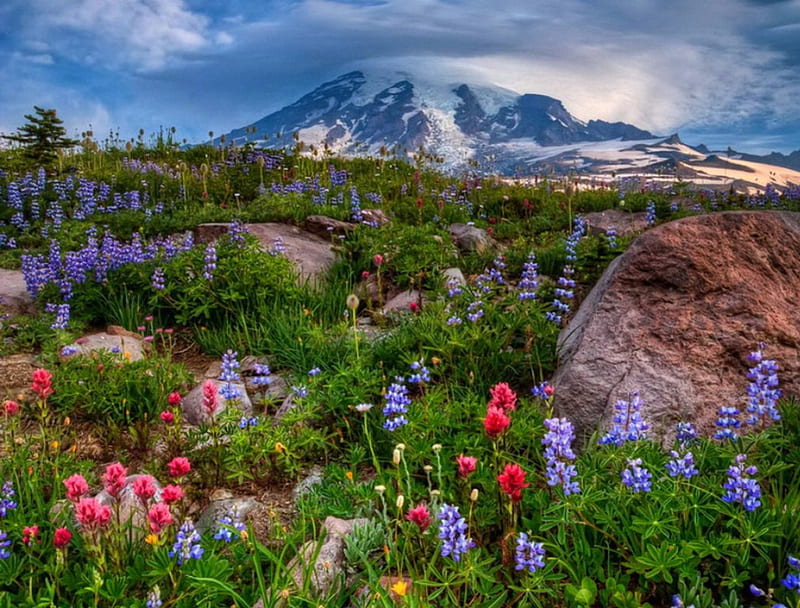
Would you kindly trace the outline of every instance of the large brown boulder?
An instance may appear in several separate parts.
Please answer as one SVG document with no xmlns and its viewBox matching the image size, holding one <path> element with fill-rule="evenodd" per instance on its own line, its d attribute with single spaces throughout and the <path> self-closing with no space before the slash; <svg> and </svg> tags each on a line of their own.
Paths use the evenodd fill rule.
<svg viewBox="0 0 800 608">
<path fill-rule="evenodd" d="M 724 404 L 744 404 L 749 364 L 747 355 L 766 342 L 765 357 L 779 361 L 781 386 L 785 396 L 800 393 L 800 317 L 796 312 L 800 294 L 800 213 L 742 211 L 690 217 L 659 226 L 638 237 L 626 252 L 611 264 L 559 338 L 561 364 L 554 377 L 556 411 L 573 422 L 580 433 L 587 434 L 610 420 L 615 402 L 638 390 L 644 403 L 643 413 L 657 436 L 669 437 L 677 421 L 692 421 L 707 434 L 713 432 L 718 410 Z"/>
</svg>

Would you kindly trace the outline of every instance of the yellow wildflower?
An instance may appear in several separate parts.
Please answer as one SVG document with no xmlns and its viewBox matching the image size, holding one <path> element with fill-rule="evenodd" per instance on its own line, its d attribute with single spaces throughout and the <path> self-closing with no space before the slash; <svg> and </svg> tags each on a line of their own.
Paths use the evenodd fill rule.
<svg viewBox="0 0 800 608">
<path fill-rule="evenodd" d="M 408 589 L 408 584 L 402 579 L 400 579 L 392 585 L 390 590 L 396 594 L 401 597 L 405 597 L 407 593 Z"/>
</svg>

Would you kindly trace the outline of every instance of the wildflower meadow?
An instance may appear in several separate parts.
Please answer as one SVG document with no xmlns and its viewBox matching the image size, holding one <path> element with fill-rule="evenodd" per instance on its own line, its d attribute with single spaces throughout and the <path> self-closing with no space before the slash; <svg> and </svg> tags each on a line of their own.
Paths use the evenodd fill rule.
<svg viewBox="0 0 800 608">
<path fill-rule="evenodd" d="M 800 608 L 800 414 L 795 396 L 781 392 L 782 362 L 772 357 L 769 343 L 755 343 L 741 377 L 741 403 L 720 403 L 716 428 L 702 434 L 687 419 L 657 436 L 643 395 L 635 391 L 615 404 L 608 424 L 580 437 L 572 420 L 555 412 L 551 377 L 559 362 L 558 336 L 607 265 L 624 251 L 637 234 L 613 229 L 592 233 L 584 215 L 611 208 L 642 215 L 648 228 L 690 214 L 730 209 L 798 210 L 799 189 L 749 195 L 701 190 L 679 180 L 661 186 L 623 178 L 584 183 L 573 175 L 510 181 L 479 171 L 447 176 L 430 156 L 344 159 L 313 151 L 200 146 L 184 150 L 163 137 L 123 143 L 111 137 L 36 166 L 17 149 L 0 150 L 0 267 L 21 272 L 34 306 L 23 311 L 0 302 L 0 359 L 32 362 L 24 379 L 4 379 L 0 420 L 0 607 L 463 607 L 734 608 L 756 606 Z M 304 280 L 280 238 L 264 247 L 248 227 L 267 222 L 302 228 L 312 215 L 348 223 L 324 234 L 336 258 L 321 278 Z M 122 348 L 85 350 L 87 336 L 110 326 L 121 328 Z M 488 245 L 459 250 L 448 229 L 455 223 L 481 230 Z M 383 307 L 398 289 L 418 294 L 398 310 Z M 330 517 L 349 521 L 348 533 L 324 532 Z M 200 224 L 217 226 L 216 239 L 199 239 Z M 314 469 L 317 479 L 291 492 Z M 235 501 L 252 496 L 257 507 Z M 127 346 L 141 343 L 141 357 Z"/>
</svg>

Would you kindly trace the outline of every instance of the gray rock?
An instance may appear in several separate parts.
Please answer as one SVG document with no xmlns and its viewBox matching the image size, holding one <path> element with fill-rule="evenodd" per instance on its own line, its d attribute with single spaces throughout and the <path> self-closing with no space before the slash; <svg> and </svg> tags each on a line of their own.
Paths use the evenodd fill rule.
<svg viewBox="0 0 800 608">
<path fill-rule="evenodd" d="M 421 293 L 417 290 L 411 289 L 399 293 L 395 295 L 386 302 L 383 309 L 384 313 L 401 312 L 411 312 L 412 303 L 415 304 L 419 304 L 422 299 Z"/>
<path fill-rule="evenodd" d="M 800 394 L 800 318 L 795 312 L 800 282 L 800 214 L 785 212 L 725 212 L 680 219 L 647 231 L 610 265 L 559 338 L 560 365 L 552 380 L 555 390 L 554 405 L 558 415 L 571 419 L 580 437 L 608 424 L 617 400 L 628 400 L 631 392 L 638 391 L 644 404 L 643 413 L 656 438 L 669 439 L 677 421 L 692 421 L 705 434 L 712 434 L 721 404 L 744 405 L 749 363 L 746 357 L 762 342 L 766 343 L 765 357 L 779 361 L 781 387 L 785 396 Z"/>
<path fill-rule="evenodd" d="M 0 269 L 0 313 L 5 312 L 11 314 L 29 313 L 33 312 L 35 308 L 33 299 L 28 292 L 25 280 L 22 272 L 18 270 L 4 269 Z"/>
<path fill-rule="evenodd" d="M 451 283 L 455 285 L 462 286 L 466 285 L 466 280 L 464 275 L 461 269 L 456 267 L 452 267 L 444 270 L 442 274 L 443 276 L 443 280 L 445 287 Z"/>
<path fill-rule="evenodd" d="M 481 253 L 495 246 L 495 242 L 485 230 L 468 224 L 456 223 L 449 226 L 449 232 L 454 243 L 461 252 L 476 252 Z"/>
<path fill-rule="evenodd" d="M 72 355 L 67 356 L 90 355 L 94 352 L 103 350 L 119 354 L 122 360 L 136 361 L 142 359 L 145 354 L 145 344 L 142 337 L 127 331 L 122 335 L 115 333 L 102 332 L 83 336 L 70 345 L 76 352 Z"/>
<path fill-rule="evenodd" d="M 208 531 L 216 532 L 217 525 L 221 518 L 228 514 L 234 515 L 238 520 L 243 523 L 251 513 L 261 506 L 259 502 L 253 497 L 240 497 L 238 498 L 228 498 L 219 500 L 215 500 L 210 503 L 199 517 L 196 526 L 197 530 L 202 534 Z"/>
<path fill-rule="evenodd" d="M 639 233 L 645 231 L 648 227 L 644 212 L 628 212 L 618 209 L 609 209 L 599 212 L 594 212 L 586 214 L 582 216 L 586 222 L 590 233 L 596 235 L 601 235 L 606 233 L 607 229 L 614 228 L 619 236 Z"/>
<path fill-rule="evenodd" d="M 320 215 L 312 215 L 307 217 L 304 222 L 304 227 L 307 231 L 327 239 L 331 239 L 331 235 L 345 235 L 355 229 L 355 224 Z"/>
</svg>

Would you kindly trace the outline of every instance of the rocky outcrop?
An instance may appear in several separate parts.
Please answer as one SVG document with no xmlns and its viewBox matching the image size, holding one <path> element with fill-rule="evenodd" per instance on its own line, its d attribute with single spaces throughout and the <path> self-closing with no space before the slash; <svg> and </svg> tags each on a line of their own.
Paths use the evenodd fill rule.
<svg viewBox="0 0 800 608">
<path fill-rule="evenodd" d="M 611 417 L 614 402 L 638 390 L 644 403 L 643 413 L 658 434 L 667 437 L 678 420 L 692 421 L 707 434 L 713 430 L 720 405 L 743 403 L 747 384 L 748 356 L 762 342 L 766 343 L 765 357 L 779 361 L 781 385 L 785 395 L 800 393 L 800 317 L 795 312 L 800 293 L 800 214 L 787 212 L 727 212 L 686 218 L 654 228 L 636 239 L 628 250 L 611 264 L 559 338 L 560 365 L 552 381 L 556 390 L 555 407 L 558 415 L 568 417 L 582 434 L 589 433 Z"/>
</svg>

